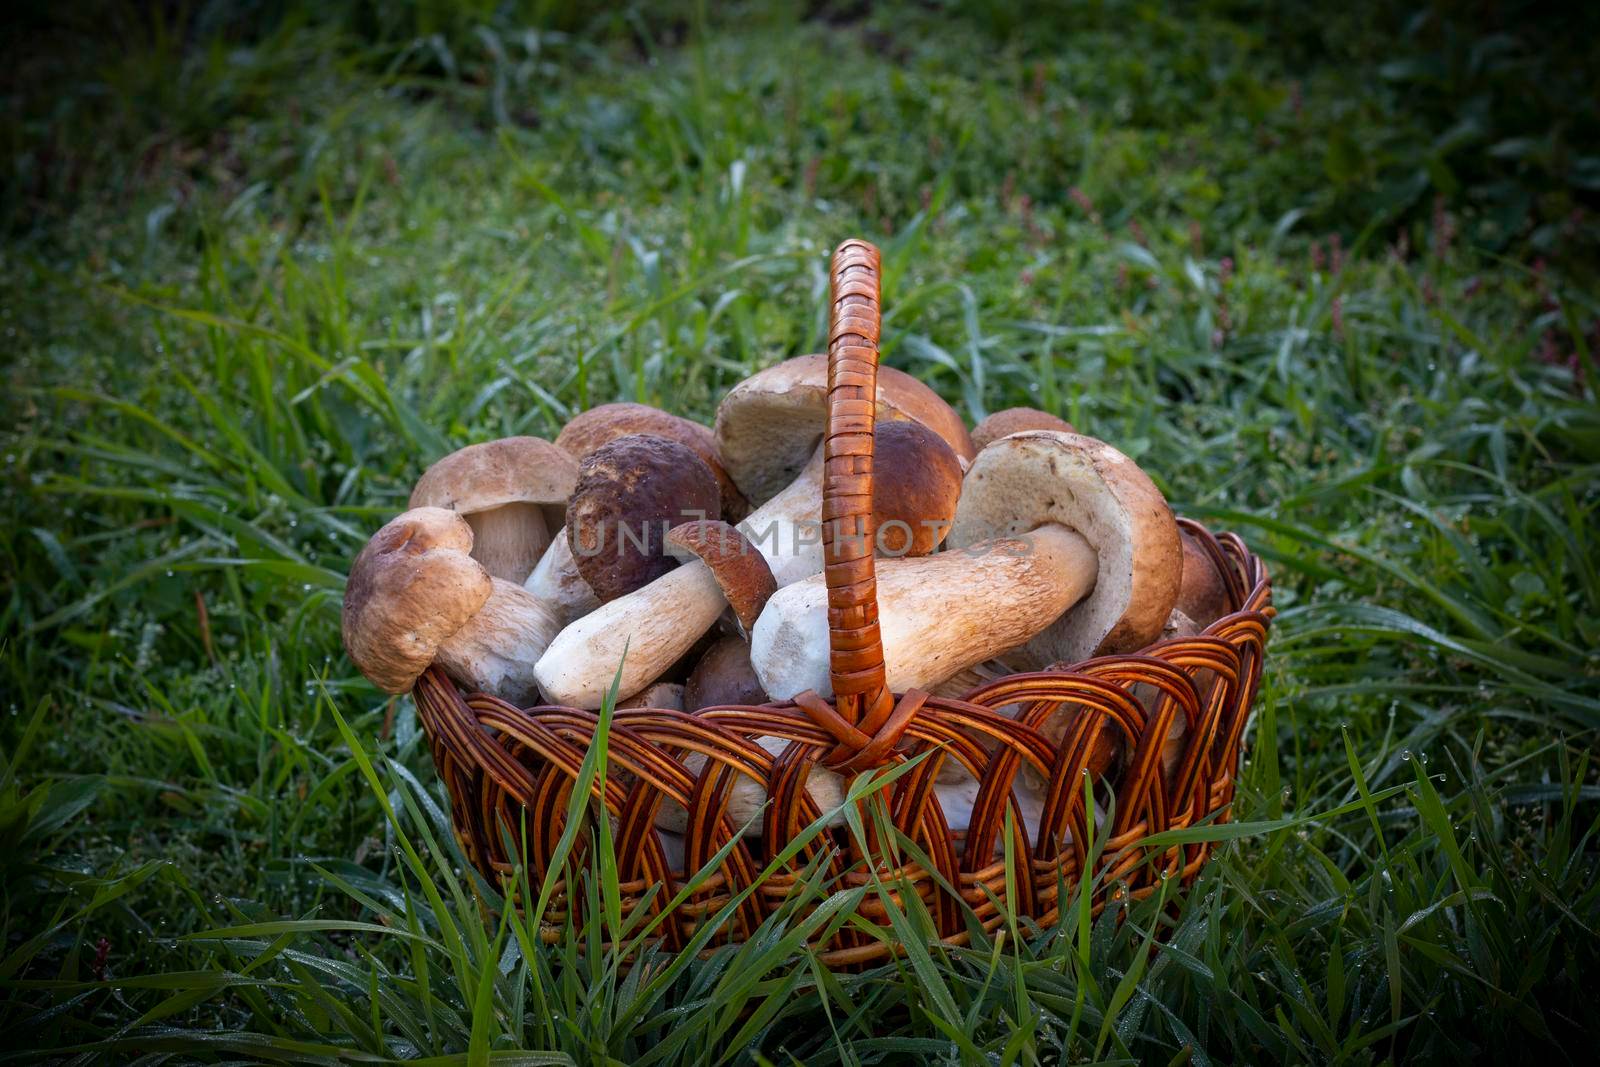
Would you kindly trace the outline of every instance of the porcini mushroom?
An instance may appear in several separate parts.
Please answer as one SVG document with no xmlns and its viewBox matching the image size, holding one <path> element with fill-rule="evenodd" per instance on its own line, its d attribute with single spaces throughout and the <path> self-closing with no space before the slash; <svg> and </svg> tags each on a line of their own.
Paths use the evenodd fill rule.
<svg viewBox="0 0 1600 1067">
<path fill-rule="evenodd" d="M 670 439 L 690 448 L 707 466 L 718 482 L 722 518 L 734 523 L 748 514 L 749 506 L 723 467 L 715 436 L 710 428 L 690 420 L 644 404 L 629 402 L 617 402 L 600 405 L 574 416 L 556 437 L 555 444 L 565 450 L 580 462 L 597 449 L 618 437 L 642 433 Z"/>
<path fill-rule="evenodd" d="M 344 598 L 342 623 L 345 646 L 357 668 L 385 692 L 406 693 L 430 664 L 437 662 L 454 681 L 470 690 L 485 692 L 521 706 L 538 702 L 531 666 L 557 631 L 557 622 L 543 605 L 519 586 L 491 575 L 472 555 L 473 529 L 457 514 L 441 508 L 421 507 L 403 513 L 376 532 L 353 562 Z"/>
<path fill-rule="evenodd" d="M 750 664 L 748 642 L 739 636 L 726 636 L 715 642 L 699 659 L 684 684 L 684 709 L 692 712 L 708 707 L 735 705 L 759 705 L 767 702 L 768 698 Z"/>
<path fill-rule="evenodd" d="M 995 656 L 1028 669 L 1146 645 L 1160 633 L 1177 595 L 1181 554 L 1176 523 L 1161 493 L 1141 470 L 1118 451 L 1092 438 L 1052 431 L 1027 431 L 1002 438 L 981 452 L 966 477 L 946 551 L 923 559 L 882 560 L 876 566 L 877 607 L 890 689 L 931 688 L 955 673 Z M 788 699 L 809 689 L 830 696 L 827 587 L 820 575 L 781 589 L 769 602 L 752 633 L 752 662 L 765 689 L 775 699 Z"/>
<path fill-rule="evenodd" d="M 549 546 L 543 554 L 524 584 L 525 589 L 550 608 L 564 625 L 598 608 L 601 601 L 581 575 L 572 554 L 564 526 L 554 534 Z"/>
<path fill-rule="evenodd" d="M 971 435 L 974 447 L 980 451 L 995 440 L 1019 432 L 1030 430 L 1052 430 L 1070 433 L 1077 432 L 1071 424 L 1056 416 L 1037 409 L 1026 407 L 1012 407 L 988 415 L 975 426 Z"/>
<path fill-rule="evenodd" d="M 715 478 L 705 463 L 686 445 L 650 434 L 634 434 L 617 437 L 591 452 L 580 464 L 577 482 L 566 507 L 566 539 L 579 572 L 602 603 L 632 592 L 677 566 L 677 560 L 668 554 L 665 535 L 672 527 L 718 514 L 720 504 Z"/>
<path fill-rule="evenodd" d="M 1213 559 L 1197 537 L 1186 530 L 1180 530 L 1182 551 L 1181 584 L 1176 606 L 1199 630 L 1204 628 L 1228 612 L 1230 602 L 1227 584 Z"/>
<path fill-rule="evenodd" d="M 779 587 L 821 570 L 822 439 L 827 426 L 827 357 L 821 354 L 793 358 L 753 375 L 730 390 L 718 408 L 715 437 L 721 465 L 748 503 L 761 505 L 738 524 L 765 557 Z M 879 428 L 898 421 L 913 421 L 927 426 L 954 451 L 959 469 L 964 471 L 974 455 L 971 439 L 958 414 L 927 386 L 895 368 L 879 367 L 877 381 L 877 416 Z M 567 622 L 590 613 L 596 605 L 587 598 L 570 549 L 558 535 L 526 585 L 542 599 L 559 606 Z M 592 437 L 593 431 L 574 432 L 573 447 Z"/>
<path fill-rule="evenodd" d="M 731 390 L 717 409 L 715 431 L 724 465 L 733 481 L 753 504 L 770 500 L 807 467 L 822 440 L 828 417 L 827 356 L 817 354 L 793 358 L 750 376 Z M 931 429 L 955 452 L 964 470 L 975 454 L 972 440 L 958 414 L 929 387 L 896 368 L 880 366 L 877 371 L 876 412 L 879 427 L 896 420 L 915 420 Z"/>
<path fill-rule="evenodd" d="M 668 532 L 670 549 L 687 562 L 636 591 L 607 603 L 563 628 L 533 667 L 543 690 L 556 703 L 583 708 L 598 708 L 620 667 L 619 698 L 630 697 L 651 683 L 689 650 L 731 604 L 748 626 L 776 587 L 765 560 L 736 529 L 718 521 L 687 523 Z"/>
<path fill-rule="evenodd" d="M 735 560 L 759 563 L 775 588 L 782 584 L 778 569 L 820 572 L 822 565 L 821 528 L 821 457 L 818 451 L 801 475 L 734 529 L 718 522 L 691 526 L 720 532 L 698 545 L 685 542 L 678 548 L 700 554 L 712 570 L 690 562 L 568 624 L 535 667 L 545 693 L 562 704 L 596 708 L 622 662 L 621 694 L 626 697 L 656 679 L 706 632 L 727 606 L 728 579 L 710 571 L 731 566 Z M 874 441 L 875 471 L 873 504 L 884 554 L 904 555 L 931 552 L 947 532 L 961 485 L 959 460 L 941 438 L 922 423 L 891 420 L 880 425 Z M 747 631 L 759 609 L 743 621 Z M 715 550 L 715 558 L 705 557 L 705 549 Z"/>
<path fill-rule="evenodd" d="M 551 528 L 560 528 L 567 499 L 576 481 L 577 465 L 567 452 L 537 437 L 517 436 L 471 445 L 443 457 L 427 469 L 415 485 L 409 504 L 410 508 L 437 507 L 455 511 L 466 519 L 473 531 L 473 556 L 495 577 L 522 585 L 549 544 Z"/>
<path fill-rule="evenodd" d="M 744 836 L 755 838 L 764 836 L 763 820 L 756 817 L 768 800 L 767 791 L 754 779 L 742 773 L 737 773 L 729 791 L 725 815 L 734 828 L 745 827 Z M 843 803 L 846 793 L 846 782 L 841 776 L 820 766 L 813 766 L 807 775 L 805 791 L 823 814 Z M 686 832 L 688 817 L 684 807 L 669 798 L 663 800 L 657 811 L 654 823 L 657 828 L 680 834 Z M 756 737 L 752 741 L 775 757 L 781 755 L 791 742 L 785 739 L 773 737 Z M 692 753 L 684 759 L 685 769 L 698 775 L 705 766 L 706 756 Z M 833 827 L 845 825 L 842 811 L 830 818 L 826 825 Z"/>
</svg>

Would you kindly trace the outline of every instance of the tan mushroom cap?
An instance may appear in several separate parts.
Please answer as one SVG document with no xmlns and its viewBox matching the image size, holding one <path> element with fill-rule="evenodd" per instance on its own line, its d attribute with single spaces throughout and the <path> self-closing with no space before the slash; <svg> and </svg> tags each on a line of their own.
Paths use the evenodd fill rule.
<svg viewBox="0 0 1600 1067">
<path fill-rule="evenodd" d="M 577 463 L 568 452 L 538 437 L 516 436 L 470 445 L 437 460 L 419 479 L 410 498 L 410 508 L 437 507 L 468 515 L 516 503 L 540 505 L 553 525 L 558 525 L 577 478 Z"/>
<path fill-rule="evenodd" d="M 1035 668 L 1059 661 L 1074 662 L 1100 654 L 1138 649 L 1158 638 L 1176 601 L 1182 572 L 1182 550 L 1176 522 L 1161 492 L 1138 466 L 1109 444 L 1081 435 L 1036 429 L 1002 437 L 983 450 L 967 474 L 948 546 L 960 550 L 987 538 L 1015 536 L 1051 524 L 1077 532 L 1096 550 L 1097 572 L 1093 590 L 1009 660 Z"/>
<path fill-rule="evenodd" d="M 473 555 L 493 576 L 519 584 L 524 582 L 549 544 L 549 530 L 561 523 L 566 499 L 576 478 L 576 466 L 566 452 L 539 438 L 513 437 L 469 446 L 438 460 L 420 478 L 411 497 L 411 507 L 434 506 L 450 509 L 464 516 L 472 527 L 475 536 Z"/>
<path fill-rule="evenodd" d="M 438 647 L 463 627 L 487 602 L 494 587 L 489 573 L 469 555 L 474 538 L 470 527 L 459 515 L 439 507 L 421 507 L 405 512 L 382 527 L 363 548 L 352 565 L 343 603 L 342 624 L 345 647 L 357 668 L 385 692 L 405 693 L 434 660 Z"/>
<path fill-rule="evenodd" d="M 681 524 L 667 533 L 667 544 L 676 555 L 698 558 L 710 568 L 744 632 L 748 632 L 768 600 L 778 587 L 767 561 L 739 530 L 723 522 L 713 520 Z"/>
<path fill-rule="evenodd" d="M 1071 424 L 1053 414 L 1031 407 L 1012 407 L 990 414 L 978 423 L 971 435 L 974 447 L 980 451 L 995 440 L 1019 432 L 1030 430 L 1051 430 L 1069 433 L 1077 432 Z"/>
<path fill-rule="evenodd" d="M 718 513 L 720 501 L 715 480 L 707 465 L 688 447 L 673 440 L 648 434 L 634 434 L 614 439 L 589 454 L 580 465 L 579 476 L 566 510 L 566 536 L 578 571 L 602 603 L 614 600 L 646 585 L 678 565 L 664 541 L 667 529 Z"/>
<path fill-rule="evenodd" d="M 788 485 L 812 457 L 825 432 L 827 417 L 827 356 L 819 354 L 794 358 L 761 371 L 735 386 L 719 405 L 716 420 L 716 436 L 728 474 L 752 505 L 764 502 Z M 970 436 L 959 415 L 929 387 L 898 369 L 880 366 L 877 373 L 877 415 L 880 425 L 893 420 L 915 420 L 938 433 L 965 465 L 976 454 Z"/>
<path fill-rule="evenodd" d="M 555 444 L 580 462 L 595 450 L 619 437 L 635 434 L 649 434 L 673 440 L 693 450 L 710 469 L 717 480 L 721 497 L 723 517 L 735 522 L 747 513 L 748 505 L 723 466 L 715 435 L 710 428 L 682 417 L 648 405 L 632 402 L 617 402 L 600 405 L 574 416 L 556 437 Z"/>
</svg>

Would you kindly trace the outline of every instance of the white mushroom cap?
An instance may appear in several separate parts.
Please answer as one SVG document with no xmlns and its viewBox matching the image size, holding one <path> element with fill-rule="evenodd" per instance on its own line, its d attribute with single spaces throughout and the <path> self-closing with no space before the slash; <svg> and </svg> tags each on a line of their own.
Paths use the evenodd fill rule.
<svg viewBox="0 0 1600 1067">
<path fill-rule="evenodd" d="M 997 439 L 980 453 L 967 474 L 947 545 L 952 549 L 968 548 L 988 538 L 1014 536 L 1051 524 L 1078 532 L 1095 550 L 1098 563 L 1094 589 L 1055 623 L 1032 639 L 1017 663 L 1036 669 L 1055 662 L 1075 662 L 1100 654 L 1138 649 L 1158 639 L 1177 598 L 1183 564 L 1177 524 L 1163 495 L 1146 474 L 1120 451 L 1092 437 L 1037 429 Z"/>
</svg>

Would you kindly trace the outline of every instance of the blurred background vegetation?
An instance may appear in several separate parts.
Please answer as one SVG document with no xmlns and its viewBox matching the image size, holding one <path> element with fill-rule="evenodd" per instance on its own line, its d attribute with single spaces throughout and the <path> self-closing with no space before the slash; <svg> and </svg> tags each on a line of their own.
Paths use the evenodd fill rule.
<svg viewBox="0 0 1600 1067">
<path fill-rule="evenodd" d="M 1042 1060 L 1384 1060 L 1582 1054 L 1600 945 L 1595 734 L 1600 725 L 1600 407 L 1596 401 L 1600 10 L 1529 4 L 675 4 L 14 4 L 3 48 L 0 462 L 1 1027 L 17 1057 L 485 1060 L 537 1048 L 556 1062 Z M 1016 402 L 1049 407 L 1146 464 L 1178 510 L 1243 534 L 1273 568 L 1279 617 L 1236 816 L 1246 829 L 1172 907 L 1115 908 L 1080 930 L 1019 927 L 1006 944 L 925 950 L 866 975 L 827 977 L 782 926 L 767 945 L 623 973 L 605 953 L 541 947 L 479 908 L 453 849 L 410 703 L 379 695 L 342 658 L 337 626 L 344 567 L 429 461 L 456 445 L 509 433 L 552 435 L 573 410 L 633 398 L 708 420 L 723 390 L 758 367 L 820 346 L 827 249 L 851 233 L 882 244 L 886 267 L 885 360 L 930 382 L 971 418 Z"/>
<path fill-rule="evenodd" d="M 1112 109 L 1103 117 L 1124 128 L 1169 131 L 1174 151 L 1216 151 L 1206 162 L 1233 169 L 1248 167 L 1250 155 L 1279 154 L 1284 164 L 1234 211 L 1304 212 L 1308 228 L 1391 237 L 1427 220 L 1441 198 L 1451 205 L 1463 235 L 1476 248 L 1588 263 L 1600 238 L 1600 100 L 1594 75 L 1600 17 L 1590 6 L 1525 2 L 1355 3 L 1213 3 L 1165 16 L 1156 5 L 928 2 L 902 6 L 808 0 L 804 3 L 714 6 L 718 22 L 753 27 L 797 22 L 858 29 L 879 57 L 904 60 L 930 34 L 968 43 L 973 55 L 998 51 L 1009 64 L 1039 63 L 1038 76 L 1090 38 L 1124 45 L 1081 56 L 1075 93 Z M 150 153 L 165 144 L 199 156 L 232 124 L 281 116 L 283 79 L 312 58 L 346 72 L 417 81 L 414 94 L 448 93 L 477 124 L 522 128 L 537 120 L 526 100 L 552 85 L 553 65 L 577 71 L 605 61 L 646 61 L 684 43 L 704 4 L 593 5 L 563 2 L 364 3 L 208 2 L 132 5 L 92 0 L 81 4 L 22 3 L 13 11 L 6 51 L 8 222 L 26 232 L 40 212 L 69 211 L 81 190 L 148 176 Z M 1039 200 L 1059 197 L 1081 163 L 1082 145 L 1061 144 L 1016 161 L 1018 189 Z M 886 211 L 905 210 L 940 166 L 931 158 L 919 169 L 882 168 L 879 191 Z M 988 158 L 970 156 L 959 194 L 986 183 Z M 1132 211 L 1108 183 L 1101 210 L 1113 217 Z M 1098 99 L 1092 82 L 1117 87 L 1117 98 Z M 550 47 L 550 34 L 574 48 Z"/>
</svg>

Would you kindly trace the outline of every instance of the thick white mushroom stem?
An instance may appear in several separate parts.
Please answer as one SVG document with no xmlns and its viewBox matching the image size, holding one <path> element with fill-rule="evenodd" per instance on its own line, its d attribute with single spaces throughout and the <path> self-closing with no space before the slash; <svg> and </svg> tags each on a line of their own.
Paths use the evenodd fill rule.
<svg viewBox="0 0 1600 1067">
<path fill-rule="evenodd" d="M 525 582 L 524 587 L 537 598 L 552 607 L 563 625 L 589 613 L 599 607 L 600 601 L 577 569 L 570 548 L 565 528 L 557 531 Z"/>
<path fill-rule="evenodd" d="M 688 652 L 729 605 L 718 582 L 705 562 L 693 559 L 639 589 L 594 608 L 572 620 L 551 644 L 536 668 L 544 693 L 557 703 L 578 708 L 598 708 L 621 663 L 620 700 L 630 697 L 650 684 Z M 820 536 L 822 453 L 821 448 L 794 482 L 747 517 L 738 527 L 768 564 L 778 585 L 820 572 L 823 560 Z M 572 560 L 563 532 L 527 583 L 536 594 L 560 602 L 572 585 L 561 580 L 560 561 L 549 562 L 559 551 Z M 574 566 L 570 573 L 581 584 Z"/>
<path fill-rule="evenodd" d="M 823 492 L 824 451 L 820 444 L 810 460 L 793 482 L 746 517 L 737 526 L 765 558 L 779 588 L 821 572 L 824 559 L 821 535 L 821 507 Z"/>
<path fill-rule="evenodd" d="M 681 524 L 664 535 L 669 552 L 688 562 L 646 586 L 608 603 L 564 629 L 534 668 L 543 690 L 554 698 L 580 707 L 597 708 L 620 669 L 619 698 L 626 700 L 646 687 L 685 654 L 727 608 L 745 633 L 776 588 L 766 561 L 738 531 L 719 520 Z"/>
<path fill-rule="evenodd" d="M 876 567 L 879 621 L 890 690 L 898 693 L 913 688 L 930 689 L 955 674 L 1020 645 L 1051 624 L 1095 586 L 1098 565 L 1096 552 L 1079 533 L 1053 523 L 1016 538 L 995 538 L 927 557 L 878 560 Z M 809 689 L 831 697 L 826 586 L 821 575 L 782 588 L 768 603 L 752 632 L 752 664 L 765 690 L 775 700 L 785 700 Z"/>
<path fill-rule="evenodd" d="M 517 502 L 464 516 L 474 533 L 472 556 L 479 561 L 492 576 L 520 585 L 527 579 L 546 550 L 550 540 L 547 523 L 540 504 Z"/>
<path fill-rule="evenodd" d="M 712 570 L 698 559 L 674 569 L 644 587 L 602 605 L 567 625 L 557 634 L 533 669 L 545 693 L 555 703 L 578 708 L 598 709 L 621 664 L 619 699 L 631 697 L 654 681 L 689 650 L 728 606 Z"/>
<path fill-rule="evenodd" d="M 489 598 L 475 615 L 438 647 L 434 659 L 452 679 L 467 689 L 491 694 L 522 708 L 539 703 L 539 692 L 533 666 L 559 630 L 559 622 L 549 608 L 521 587 L 499 578 L 492 578 L 493 588 Z"/>
</svg>

